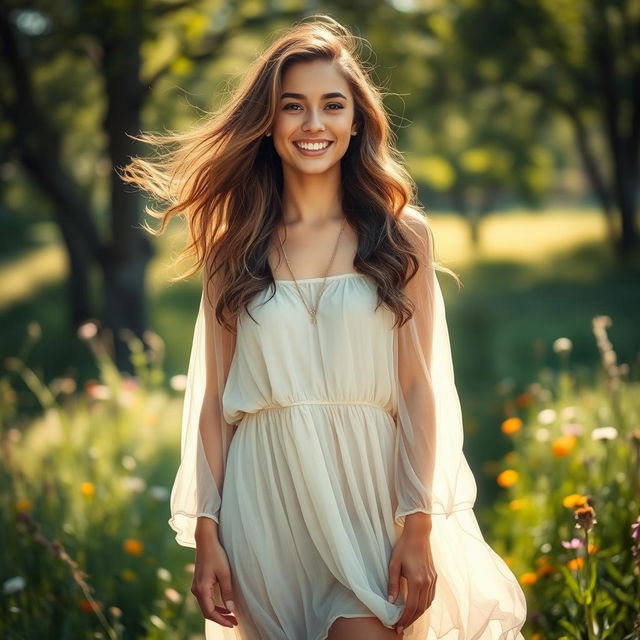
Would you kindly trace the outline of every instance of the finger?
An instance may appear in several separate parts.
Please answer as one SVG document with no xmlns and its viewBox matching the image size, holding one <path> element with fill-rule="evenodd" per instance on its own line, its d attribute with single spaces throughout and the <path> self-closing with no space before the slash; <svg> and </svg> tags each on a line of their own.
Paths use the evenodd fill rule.
<svg viewBox="0 0 640 640">
<path fill-rule="evenodd" d="M 233 611 L 235 608 L 233 587 L 231 574 L 230 571 L 225 570 L 220 572 L 217 576 L 220 587 L 220 593 L 223 601 L 228 611 Z"/>
<path fill-rule="evenodd" d="M 218 611 L 219 607 L 215 606 L 212 595 L 213 583 L 209 582 L 201 582 L 193 585 L 191 590 L 195 597 L 201 610 L 203 616 L 223 626 L 233 628 L 234 624 L 221 613 Z"/>
<path fill-rule="evenodd" d="M 400 618 L 396 624 L 396 628 L 402 627 L 406 629 L 415 612 L 421 587 L 413 581 L 408 581 L 408 593 L 406 603 L 406 605 Z"/>
<path fill-rule="evenodd" d="M 388 596 L 391 602 L 395 602 L 399 593 L 399 586 L 401 571 L 401 567 L 399 562 L 393 560 L 390 562 L 389 569 Z"/>
</svg>

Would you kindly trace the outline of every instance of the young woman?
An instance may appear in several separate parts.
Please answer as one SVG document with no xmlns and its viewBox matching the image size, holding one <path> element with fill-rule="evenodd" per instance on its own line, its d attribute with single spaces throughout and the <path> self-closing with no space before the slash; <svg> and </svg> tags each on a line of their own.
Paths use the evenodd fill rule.
<svg viewBox="0 0 640 640">
<path fill-rule="evenodd" d="M 162 220 L 160 233 L 175 214 L 187 217 L 191 241 L 187 249 L 205 275 L 188 370 L 182 427 L 181 461 L 172 491 L 170 521 L 179 544 L 197 549 L 192 590 L 204 615 L 208 640 L 379 640 L 396 637 L 519 640 L 527 609 L 523 593 L 510 569 L 484 540 L 473 512 L 477 485 L 462 451 L 463 427 L 455 384 L 444 307 L 436 270 L 451 272 L 436 262 L 431 231 L 415 200 L 415 188 L 394 147 L 381 96 L 359 60 L 357 39 L 328 16 L 314 16 L 289 29 L 256 60 L 227 106 L 190 133 L 140 138 L 152 144 L 180 143 L 155 161 L 134 158 L 123 177 L 171 204 L 164 213 L 150 211 Z"/>
</svg>

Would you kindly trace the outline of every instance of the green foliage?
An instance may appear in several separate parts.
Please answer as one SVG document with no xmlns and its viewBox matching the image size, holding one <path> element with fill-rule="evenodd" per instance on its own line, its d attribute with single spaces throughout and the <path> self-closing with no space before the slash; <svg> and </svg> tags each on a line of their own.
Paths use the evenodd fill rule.
<svg viewBox="0 0 640 640">
<path fill-rule="evenodd" d="M 202 632 L 204 622 L 194 599 L 183 596 L 189 593 L 191 565 L 185 565 L 184 550 L 175 544 L 168 526 L 169 469 L 177 468 L 183 375 L 174 377 L 168 390 L 164 388 L 159 337 L 152 352 L 145 353 L 131 340 L 136 368 L 135 377 L 123 377 L 117 372 L 90 322 L 81 329 L 98 362 L 101 379 L 88 381 L 82 389 L 76 389 L 73 378 L 57 378 L 47 387 L 21 359 L 8 360 L 9 372 L 0 379 L 2 467 L 0 505 L 0 572 L 3 577 L 4 596 L 0 601 L 0 636 L 9 639 L 114 638 L 166 638 L 185 637 L 195 630 Z M 19 380 L 31 390 L 42 408 L 41 416 L 26 423 L 21 418 L 14 388 Z"/>
<path fill-rule="evenodd" d="M 640 382 L 632 376 L 629 365 L 617 363 L 617 356 L 606 332 L 612 321 L 608 316 L 593 317 L 593 330 L 603 365 L 595 386 L 581 385 L 570 365 L 571 340 L 560 338 L 553 345 L 560 358 L 559 370 L 546 369 L 527 390 L 509 399 L 508 410 L 511 416 L 502 423 L 502 431 L 512 439 L 513 449 L 503 459 L 496 482 L 508 493 L 493 511 L 492 537 L 498 540 L 506 559 L 527 591 L 530 627 L 535 640 L 566 638 L 589 640 L 612 638 L 636 639 L 640 637 Z"/>
</svg>

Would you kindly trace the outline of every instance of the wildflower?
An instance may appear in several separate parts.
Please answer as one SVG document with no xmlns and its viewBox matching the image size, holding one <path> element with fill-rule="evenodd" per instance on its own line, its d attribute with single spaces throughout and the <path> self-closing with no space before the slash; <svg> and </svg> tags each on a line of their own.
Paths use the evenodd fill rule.
<svg viewBox="0 0 640 640">
<path fill-rule="evenodd" d="M 89 340 L 97 335 L 98 327 L 95 322 L 90 321 L 83 324 L 78 328 L 77 333 L 79 338 L 83 340 Z"/>
<path fill-rule="evenodd" d="M 110 614 L 113 618 L 118 618 L 122 616 L 122 611 L 119 607 L 115 606 L 110 606 L 108 610 Z"/>
<path fill-rule="evenodd" d="M 170 385 L 173 390 L 178 391 L 184 391 L 186 388 L 187 376 L 183 374 L 179 374 L 171 377 L 170 380 Z"/>
<path fill-rule="evenodd" d="M 568 541 L 561 541 L 562 546 L 566 549 L 577 549 L 585 547 L 582 539 L 575 537 Z"/>
<path fill-rule="evenodd" d="M 562 409 L 560 414 L 562 419 L 568 421 L 572 421 L 576 419 L 578 414 L 577 408 L 573 406 L 567 406 Z"/>
<path fill-rule="evenodd" d="M 126 470 L 131 471 L 135 469 L 137 465 L 137 461 L 133 456 L 129 455 L 124 455 L 121 460 L 121 464 Z"/>
<path fill-rule="evenodd" d="M 613 440 L 618 436 L 618 432 L 616 428 L 612 426 L 607 426 L 594 429 L 593 430 L 591 435 L 593 440 Z"/>
<path fill-rule="evenodd" d="M 518 480 L 519 475 L 517 471 L 510 469 L 508 469 L 501 472 L 497 477 L 497 482 L 501 487 L 506 488 L 513 486 Z"/>
<path fill-rule="evenodd" d="M 168 601 L 175 603 L 173 604 L 178 604 L 182 601 L 182 597 L 179 592 L 172 588 L 168 587 L 164 590 L 164 594 Z"/>
<path fill-rule="evenodd" d="M 515 511 L 521 510 L 522 509 L 526 506 L 527 500 L 522 498 L 518 499 L 514 499 L 509 502 L 509 509 Z"/>
<path fill-rule="evenodd" d="M 548 556 L 544 555 L 536 559 L 537 571 L 538 577 L 544 577 L 552 574 L 556 571 Z"/>
<path fill-rule="evenodd" d="M 26 584 L 26 580 L 21 576 L 15 576 L 4 581 L 2 590 L 3 594 L 8 595 L 19 591 L 25 588 Z"/>
<path fill-rule="evenodd" d="M 81 483 L 80 488 L 80 492 L 85 498 L 90 499 L 95 495 L 96 488 L 94 483 L 86 481 Z"/>
<path fill-rule="evenodd" d="M 124 580 L 128 582 L 132 582 L 136 580 L 137 576 L 135 572 L 131 570 L 127 569 L 123 569 L 121 572 L 121 576 Z"/>
<path fill-rule="evenodd" d="M 79 601 L 79 607 L 83 612 L 88 613 L 94 613 L 94 607 L 100 609 L 102 608 L 102 603 L 98 601 L 92 602 L 85 598 Z"/>
<path fill-rule="evenodd" d="M 91 398 L 95 400 L 105 400 L 110 399 L 112 395 L 111 390 L 108 386 L 99 383 L 95 381 L 90 381 L 85 382 L 85 393 Z"/>
<path fill-rule="evenodd" d="M 142 542 L 136 539 L 132 538 L 126 538 L 123 543 L 123 547 L 126 553 L 130 555 L 141 555 L 144 550 L 144 546 Z"/>
<path fill-rule="evenodd" d="M 533 399 L 532 394 L 525 392 L 516 396 L 515 401 L 516 406 L 521 408 L 525 408 L 529 407 L 532 403 Z"/>
<path fill-rule="evenodd" d="M 502 432 L 507 435 L 511 435 L 521 430 L 522 426 L 522 420 L 517 417 L 510 417 L 503 421 L 501 427 Z"/>
<path fill-rule="evenodd" d="M 578 436 L 582 434 L 585 428 L 580 424 L 576 423 L 565 423 L 561 428 L 563 435 L 568 436 Z"/>
<path fill-rule="evenodd" d="M 525 572 L 520 577 L 520 581 L 522 585 L 528 586 L 532 585 L 536 582 L 538 577 L 535 572 Z"/>
<path fill-rule="evenodd" d="M 587 504 L 588 499 L 586 495 L 574 493 L 567 496 L 563 499 L 563 506 L 569 508 L 573 508 Z"/>
<path fill-rule="evenodd" d="M 553 348 L 554 352 L 559 354 L 569 352 L 572 348 L 572 343 L 570 339 L 565 337 L 563 337 L 555 340 L 553 344 Z"/>
<path fill-rule="evenodd" d="M 157 575 L 160 580 L 166 581 L 170 581 L 172 577 L 170 571 L 163 567 L 159 567 L 157 570 Z"/>
<path fill-rule="evenodd" d="M 540 424 L 547 425 L 552 424 L 556 421 L 557 415 L 555 410 L 551 408 L 540 411 L 537 417 Z"/>
<path fill-rule="evenodd" d="M 598 545 L 591 543 L 588 544 L 587 553 L 591 555 L 595 553 L 599 548 Z"/>
<path fill-rule="evenodd" d="M 154 614 L 149 617 L 149 621 L 156 627 L 163 630 L 166 629 L 166 623 L 158 616 Z"/>
<path fill-rule="evenodd" d="M 574 513 L 576 521 L 576 528 L 584 529 L 588 533 L 593 527 L 593 525 L 598 522 L 595 518 L 595 510 L 589 505 L 576 508 Z"/>
<path fill-rule="evenodd" d="M 536 429 L 535 435 L 535 439 L 539 442 L 546 442 L 548 441 L 550 437 L 550 433 L 548 429 L 544 427 L 543 427 Z"/>
<path fill-rule="evenodd" d="M 17 512 L 22 513 L 32 511 L 33 505 L 32 501 L 28 499 L 22 499 L 17 501 L 15 507 Z"/>
<path fill-rule="evenodd" d="M 565 457 L 572 451 L 575 446 L 577 440 L 575 436 L 567 435 L 555 439 L 552 444 L 552 452 L 555 457 Z"/>
<path fill-rule="evenodd" d="M 577 558 L 570 559 L 566 564 L 569 569 L 577 571 L 581 569 L 584 564 L 584 559 L 581 557 L 575 557 Z"/>
</svg>

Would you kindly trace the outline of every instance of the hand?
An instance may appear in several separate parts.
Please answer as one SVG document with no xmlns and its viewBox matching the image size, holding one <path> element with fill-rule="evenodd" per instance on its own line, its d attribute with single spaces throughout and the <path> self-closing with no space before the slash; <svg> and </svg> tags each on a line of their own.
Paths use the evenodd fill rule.
<svg viewBox="0 0 640 640">
<path fill-rule="evenodd" d="M 402 614 L 396 625 L 396 630 L 400 633 L 422 615 L 431 604 L 434 598 L 437 575 L 435 571 L 430 545 L 429 532 L 408 530 L 406 526 L 397 541 L 392 552 L 389 567 L 389 583 L 388 592 L 395 603 L 400 589 L 400 580 L 401 576 L 407 580 L 408 586 L 406 603 Z"/>
<path fill-rule="evenodd" d="M 195 568 L 191 591 L 197 600 L 204 617 L 213 621 L 223 626 L 232 628 L 238 624 L 237 620 L 230 612 L 233 606 L 233 592 L 230 568 L 227 555 L 216 534 L 212 534 L 212 530 L 203 527 L 201 532 L 196 531 L 196 547 Z M 216 583 L 219 583 L 221 596 L 228 608 L 215 605 L 212 592 Z"/>
</svg>

